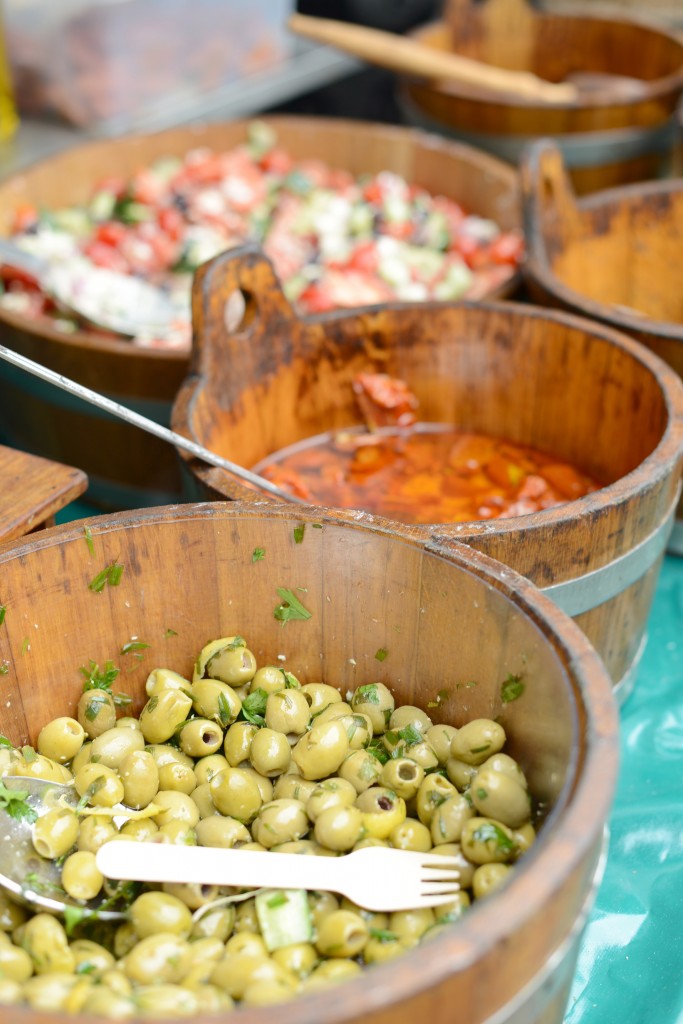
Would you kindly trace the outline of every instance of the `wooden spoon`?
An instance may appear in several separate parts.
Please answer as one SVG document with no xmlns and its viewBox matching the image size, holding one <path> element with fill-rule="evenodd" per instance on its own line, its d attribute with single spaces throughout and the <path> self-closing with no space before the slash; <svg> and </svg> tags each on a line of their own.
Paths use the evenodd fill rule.
<svg viewBox="0 0 683 1024">
<path fill-rule="evenodd" d="M 321 43 L 333 46 L 369 62 L 391 70 L 433 80 L 465 83 L 550 104 L 566 104 L 575 102 L 579 91 L 574 83 L 553 83 L 542 80 L 532 73 L 503 69 L 423 44 L 412 38 L 339 21 L 295 14 L 289 18 L 288 26 L 294 32 Z"/>
</svg>

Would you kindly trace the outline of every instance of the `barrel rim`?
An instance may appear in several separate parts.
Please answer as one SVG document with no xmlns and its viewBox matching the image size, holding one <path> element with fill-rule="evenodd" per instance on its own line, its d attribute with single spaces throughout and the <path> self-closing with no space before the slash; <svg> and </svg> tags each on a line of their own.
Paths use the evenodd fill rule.
<svg viewBox="0 0 683 1024">
<path fill-rule="evenodd" d="M 403 959 L 373 967 L 373 986 L 369 989 L 365 975 L 335 987 L 332 1001 L 328 990 L 303 996 L 277 1006 L 281 1024 L 338 1024 L 358 1020 L 359 1006 L 371 1013 L 411 998 L 490 957 L 503 954 L 504 943 L 512 936 L 508 923 L 527 928 L 547 910 L 547 901 L 561 892 L 566 884 L 576 888 L 576 875 L 597 862 L 602 836 L 616 788 L 619 753 L 619 719 L 611 682 L 603 663 L 579 627 L 524 577 L 469 546 L 452 542 L 445 548 L 388 519 L 354 513 L 328 515 L 319 506 L 288 508 L 268 502 L 232 503 L 216 502 L 132 510 L 49 528 L 32 538 L 0 546 L 0 566 L 9 561 L 30 559 L 46 548 L 82 543 L 86 526 L 93 535 L 179 523 L 189 518 L 227 522 L 246 516 L 303 520 L 371 532 L 416 546 L 478 577 L 504 595 L 537 626 L 565 669 L 573 712 L 582 709 L 586 724 L 575 722 L 574 733 L 584 739 L 582 764 L 560 814 L 493 900 L 471 908 L 457 926 L 410 952 L 410 970 Z M 595 871 L 591 869 L 581 883 L 572 920 L 579 916 Z M 242 1008 L 245 1024 L 264 1024 L 260 1009 Z M 63 1019 L 46 1013 L 39 1018 L 47 1023 Z M 213 1017 L 201 1015 L 195 1018 L 203 1024 L 209 1024 Z M 533 977 L 541 965 L 537 964 L 528 977 Z"/>
</svg>

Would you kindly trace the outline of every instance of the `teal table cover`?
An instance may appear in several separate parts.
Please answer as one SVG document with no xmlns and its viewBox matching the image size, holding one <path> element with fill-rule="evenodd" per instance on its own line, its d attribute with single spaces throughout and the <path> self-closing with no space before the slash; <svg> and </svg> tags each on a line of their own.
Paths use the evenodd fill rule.
<svg viewBox="0 0 683 1024">
<path fill-rule="evenodd" d="M 683 1024 L 683 558 L 666 557 L 648 623 L 648 638 L 636 685 L 621 711 L 621 763 L 616 796 L 610 820 L 609 851 L 604 875 L 583 940 L 564 1024 Z"/>
</svg>

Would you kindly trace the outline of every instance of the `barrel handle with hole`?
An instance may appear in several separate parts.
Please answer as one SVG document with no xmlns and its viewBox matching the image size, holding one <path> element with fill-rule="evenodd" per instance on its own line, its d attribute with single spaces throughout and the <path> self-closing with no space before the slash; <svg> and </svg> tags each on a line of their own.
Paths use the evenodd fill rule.
<svg viewBox="0 0 683 1024">
<path fill-rule="evenodd" d="M 545 237 L 547 225 L 552 226 L 552 234 L 563 247 L 578 233 L 581 216 L 573 186 L 560 148 L 552 139 L 540 139 L 526 147 L 520 159 L 520 189 L 522 208 L 522 220 L 527 252 L 527 263 L 542 268 L 547 262 Z"/>
<path fill-rule="evenodd" d="M 201 265 L 195 273 L 192 292 L 193 341 L 190 370 L 195 374 L 208 375 L 215 360 L 230 359 L 231 352 L 248 344 L 257 348 L 266 341 L 269 323 L 288 321 L 296 322 L 298 318 L 284 294 L 272 264 L 257 244 L 247 244 L 229 249 Z"/>
</svg>

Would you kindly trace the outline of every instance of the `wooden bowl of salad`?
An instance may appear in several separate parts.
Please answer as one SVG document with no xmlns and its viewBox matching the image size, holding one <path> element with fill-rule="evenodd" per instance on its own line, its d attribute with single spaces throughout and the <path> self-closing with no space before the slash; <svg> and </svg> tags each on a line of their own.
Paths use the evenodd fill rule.
<svg viewBox="0 0 683 1024">
<path fill-rule="evenodd" d="M 302 313 L 402 299 L 479 297 L 510 294 L 517 286 L 521 244 L 516 173 L 504 164 L 472 149 L 409 129 L 325 119 L 282 117 L 260 122 L 237 122 L 178 128 L 162 133 L 90 142 L 49 159 L 0 184 L 0 231 L 14 236 L 23 247 L 68 260 L 74 252 L 101 266 L 144 277 L 170 291 L 177 310 L 177 321 L 163 338 L 141 336 L 133 341 L 84 329 L 64 316 L 24 277 L 3 268 L 4 293 L 0 298 L 0 323 L 7 346 L 159 422 L 168 423 L 172 400 L 187 371 L 191 338 L 190 289 L 193 271 L 206 259 L 244 240 L 260 241 L 275 263 L 287 292 Z M 176 500 L 180 486 L 175 454 L 164 442 L 92 412 L 92 407 L 2 366 L 0 431 L 11 444 L 83 468 L 90 477 L 89 499 L 112 509 Z"/>
<path fill-rule="evenodd" d="M 494 857 L 482 875 L 498 875 L 499 883 L 468 904 L 464 892 L 441 908 L 372 915 L 332 894 L 274 892 L 230 905 L 236 890 L 219 886 L 164 886 L 164 893 L 133 892 L 129 923 L 90 921 L 74 907 L 68 919 L 3 907 L 5 920 L 23 924 L 20 950 L 6 934 L 1 955 L 15 973 L 1 981 L 10 1019 L 42 1024 L 73 1020 L 188 1018 L 209 1024 L 236 1007 L 243 1024 L 407 1024 L 428 1015 L 435 1024 L 450 1024 L 457 1005 L 471 1023 L 561 1024 L 584 924 L 604 865 L 603 834 L 617 778 L 618 715 L 605 668 L 578 627 L 525 579 L 466 545 L 431 540 L 395 523 L 317 508 L 223 502 L 126 512 L 57 527 L 0 551 L 5 619 L 0 635 L 0 664 L 4 665 L 0 763 L 6 787 L 14 774 L 69 773 L 72 760 L 51 758 L 46 728 L 60 718 L 72 742 L 87 727 L 94 746 L 77 752 L 76 786 L 95 776 L 81 803 L 82 853 L 136 825 L 140 862 L 153 862 L 160 843 L 182 835 L 187 856 L 212 843 L 207 820 L 239 846 L 248 826 L 226 813 L 191 817 L 190 774 L 213 769 L 212 781 L 195 787 L 196 798 L 223 773 L 265 788 L 250 829 L 268 824 L 279 838 L 287 821 L 295 821 L 298 852 L 335 852 L 314 839 L 322 813 L 307 825 L 306 785 L 325 782 L 325 769 L 294 775 L 257 767 L 256 740 L 266 719 L 270 742 L 284 731 L 270 710 L 287 702 L 298 710 L 292 752 L 317 730 L 334 739 L 341 762 L 334 786 L 342 793 L 347 758 L 361 759 L 366 771 L 354 774 L 357 805 L 336 808 L 351 814 L 379 789 L 380 808 L 393 816 L 400 800 L 372 778 L 391 761 L 381 750 L 401 750 L 404 769 L 427 757 L 467 768 L 460 790 L 443 773 L 424 773 L 420 818 L 386 830 L 380 810 L 361 819 L 367 837 L 398 847 L 406 840 L 433 850 L 448 799 L 462 809 L 472 769 L 488 761 L 489 778 L 506 770 L 533 796 L 534 822 L 515 830 L 496 819 L 468 815 L 442 833 L 463 838 L 448 845 L 467 890 L 465 854 Z M 112 825 L 100 815 L 87 822 L 99 771 L 115 779 L 125 733 L 128 749 L 170 770 L 151 803 L 138 799 L 138 823 L 127 792 Z M 194 760 L 180 749 L 189 715 L 205 729 L 231 735 L 225 752 Z M 293 951 L 270 918 L 283 903 L 300 940 Z M 188 707 L 201 690 L 224 696 L 204 720 Z M 161 708 L 153 742 L 143 752 L 120 723 L 149 736 L 148 725 Z M 251 740 L 240 756 L 233 743 L 234 729 Z M 161 723 L 178 727 L 169 744 L 161 741 Z M 238 669 L 238 674 L 220 670 L 212 653 Z M 87 757 L 108 748 L 107 763 Z M 47 957 L 60 971 L 41 974 Z M 177 819 L 169 822 L 163 808 L 177 807 Z M 470 830 L 485 849 L 467 844 Z M 68 888 L 66 853 L 60 878 Z"/>
<path fill-rule="evenodd" d="M 195 337 L 191 372 L 174 402 L 172 424 L 179 432 L 237 464 L 256 471 L 308 502 L 364 510 L 412 524 L 417 531 L 461 539 L 527 575 L 577 620 L 601 654 L 623 696 L 631 690 L 644 643 L 647 618 L 676 507 L 683 450 L 683 383 L 670 367 L 627 336 L 583 318 L 514 303 L 396 304 L 359 312 L 335 312 L 300 319 L 280 289 L 271 265 L 256 248 L 223 254 L 201 268 L 195 279 Z M 244 498 L 255 493 L 230 474 L 183 453 L 188 498 Z M 237 304 L 242 299 L 242 320 L 225 327 Z"/>
</svg>

